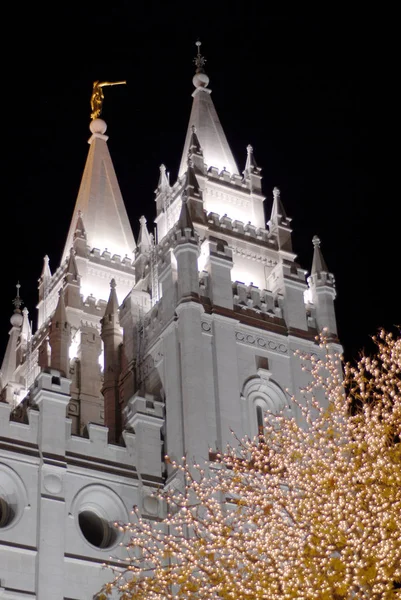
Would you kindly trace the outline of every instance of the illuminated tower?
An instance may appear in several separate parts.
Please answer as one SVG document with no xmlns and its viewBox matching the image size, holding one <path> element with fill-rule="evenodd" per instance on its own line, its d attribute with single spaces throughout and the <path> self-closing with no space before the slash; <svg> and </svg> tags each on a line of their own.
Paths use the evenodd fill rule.
<svg viewBox="0 0 401 600">
<path fill-rule="evenodd" d="M 27 313 L 17 295 L 9 341 L 2 366 L 0 412 L 0 540 L 0 594 L 11 599 L 22 597 L 44 600 L 88 600 L 112 574 L 101 567 L 110 555 L 124 556 L 118 545 L 123 538 L 109 523 L 128 520 L 133 503 L 151 520 L 163 517 L 163 508 L 151 494 L 157 487 L 171 484 L 175 478 L 163 456 L 203 460 L 234 441 L 232 435 L 256 435 L 266 410 L 275 411 L 288 406 L 287 390 L 294 393 L 308 381 L 293 351 L 321 352 L 314 338 L 325 327 L 331 344 L 339 350 L 334 309 L 335 288 L 316 239 L 312 269 L 309 279 L 293 253 L 291 219 L 286 215 L 279 190 L 274 188 L 268 224 L 265 218 L 261 171 L 251 145 L 246 148 L 242 173 L 238 168 L 214 106 L 198 42 L 192 108 L 177 180 L 172 184 L 162 164 L 156 194 L 156 240 L 149 232 L 143 216 L 136 246 L 107 146 L 106 123 L 98 117 L 92 119 L 89 153 L 60 265 L 52 275 L 47 256 L 39 282 L 38 330 L 32 335 Z"/>
</svg>

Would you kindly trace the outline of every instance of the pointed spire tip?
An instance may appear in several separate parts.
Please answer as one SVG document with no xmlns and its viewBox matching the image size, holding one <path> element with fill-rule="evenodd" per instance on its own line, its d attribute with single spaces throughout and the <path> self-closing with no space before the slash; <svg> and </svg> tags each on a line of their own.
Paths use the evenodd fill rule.
<svg viewBox="0 0 401 600">
<path fill-rule="evenodd" d="M 19 291 L 21 287 L 21 285 L 18 280 L 16 286 L 17 290 L 17 294 L 13 301 L 11 302 L 13 303 L 16 310 L 19 310 L 23 302 L 22 297 L 21 299 Z"/>
<path fill-rule="evenodd" d="M 193 78 L 193 85 L 197 88 L 206 88 L 209 82 L 209 78 L 204 71 L 204 67 L 206 60 L 202 55 L 200 51 L 201 42 L 199 40 L 196 42 L 197 50 L 197 55 L 194 60 L 196 68 L 196 72 Z"/>
</svg>

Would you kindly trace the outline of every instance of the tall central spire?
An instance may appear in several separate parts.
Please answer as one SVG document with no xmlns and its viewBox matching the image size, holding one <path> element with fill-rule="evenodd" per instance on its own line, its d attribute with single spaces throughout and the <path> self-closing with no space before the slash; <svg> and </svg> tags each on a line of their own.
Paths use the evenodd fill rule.
<svg viewBox="0 0 401 600">
<path fill-rule="evenodd" d="M 136 247 L 134 238 L 107 144 L 108 137 L 104 135 L 107 127 L 106 123 L 101 119 L 97 118 L 91 121 L 90 128 L 92 135 L 89 140 L 90 148 L 73 215 L 62 258 L 63 261 L 69 256 L 78 217 L 82 213 L 86 231 L 88 245 L 92 248 L 98 248 L 101 252 L 106 249 L 112 254 L 120 255 L 122 259 L 127 255 L 132 259 L 132 254 Z"/>
<path fill-rule="evenodd" d="M 220 171 L 225 169 L 232 174 L 240 174 L 223 130 L 211 97 L 211 90 L 207 88 L 209 82 L 209 78 L 204 71 L 204 67 L 206 60 L 200 52 L 201 41 L 196 43 L 199 52 L 194 60 L 196 67 L 196 72 L 193 78 L 193 83 L 196 88 L 192 95 L 194 99 L 191 114 L 179 171 L 179 178 L 183 175 L 187 168 L 187 162 L 193 128 L 195 127 L 201 148 L 203 152 L 205 164 L 209 167 L 214 166 Z"/>
</svg>

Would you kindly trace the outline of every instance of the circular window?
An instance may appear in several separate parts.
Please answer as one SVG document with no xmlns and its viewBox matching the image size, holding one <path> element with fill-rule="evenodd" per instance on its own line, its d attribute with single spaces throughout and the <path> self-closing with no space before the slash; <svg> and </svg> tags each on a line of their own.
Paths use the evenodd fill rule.
<svg viewBox="0 0 401 600">
<path fill-rule="evenodd" d="M 0 528 L 6 527 L 12 520 L 14 515 L 12 508 L 8 503 L 5 498 L 1 497 L 0 498 Z"/>
<path fill-rule="evenodd" d="M 113 524 L 116 522 L 127 522 L 129 517 L 125 505 L 119 496 L 112 490 L 106 486 L 99 484 L 90 484 L 79 491 L 72 501 L 70 509 L 70 515 L 75 521 L 75 525 L 81 537 L 90 545 L 100 550 L 108 549 L 117 545 L 121 538 L 122 532 Z"/>
<path fill-rule="evenodd" d="M 5 528 L 16 525 L 24 513 L 24 509 L 28 507 L 28 500 L 25 487 L 19 475 L 11 468 L 4 464 L 0 463 L 0 528 Z"/>
<path fill-rule="evenodd" d="M 99 548 L 107 548 L 111 546 L 115 543 L 117 536 L 117 531 L 112 525 L 95 512 L 90 510 L 85 510 L 79 513 L 78 520 L 80 528 L 84 536 L 89 543 Z"/>
</svg>

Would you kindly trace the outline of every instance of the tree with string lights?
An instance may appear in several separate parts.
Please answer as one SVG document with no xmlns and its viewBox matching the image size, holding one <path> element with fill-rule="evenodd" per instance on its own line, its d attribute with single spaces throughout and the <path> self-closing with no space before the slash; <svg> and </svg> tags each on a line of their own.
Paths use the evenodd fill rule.
<svg viewBox="0 0 401 600">
<path fill-rule="evenodd" d="M 177 485 L 161 493 L 166 509 L 166 516 L 160 523 L 149 523 L 135 508 L 131 523 L 118 525 L 131 538 L 127 545 L 128 561 L 115 574 L 115 580 L 103 589 L 105 597 L 116 592 L 121 600 L 171 600 L 178 598 L 206 600 L 340 599 L 381 600 L 401 598 L 401 338 L 381 331 L 375 340 L 377 353 L 372 357 L 362 356 L 356 366 L 341 366 L 341 359 L 322 338 L 323 359 L 300 354 L 303 369 L 310 371 L 310 385 L 290 400 L 302 415 L 302 425 L 291 413 L 267 414 L 264 429 L 257 438 L 240 440 L 204 467 L 175 463 Z M 320 400 L 323 392 L 328 402 L 324 408 Z"/>
</svg>

